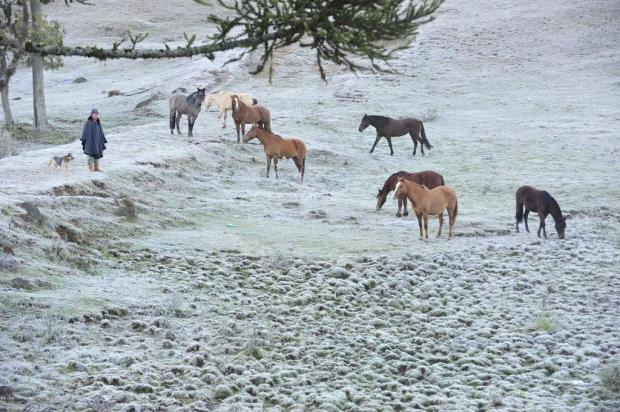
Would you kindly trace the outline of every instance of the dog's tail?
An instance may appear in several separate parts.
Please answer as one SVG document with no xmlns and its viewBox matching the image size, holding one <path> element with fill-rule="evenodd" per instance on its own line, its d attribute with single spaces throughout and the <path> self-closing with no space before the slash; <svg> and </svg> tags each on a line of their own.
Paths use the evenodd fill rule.
<svg viewBox="0 0 620 412">
<path fill-rule="evenodd" d="M 428 140 L 426 136 L 425 129 L 423 124 L 421 124 L 421 135 L 423 142 L 423 143 L 426 147 L 426 148 L 430 150 L 433 147 Z"/>
</svg>

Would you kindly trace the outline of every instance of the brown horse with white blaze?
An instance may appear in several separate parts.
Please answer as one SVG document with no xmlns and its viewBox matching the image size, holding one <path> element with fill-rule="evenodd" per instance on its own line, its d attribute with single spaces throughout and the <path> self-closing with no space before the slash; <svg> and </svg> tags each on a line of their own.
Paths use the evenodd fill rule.
<svg viewBox="0 0 620 412">
<path fill-rule="evenodd" d="M 445 185 L 445 183 L 442 175 L 431 170 L 421 171 L 422 172 L 412 173 L 401 171 L 397 172 L 389 176 L 382 188 L 378 189 L 376 209 L 380 210 L 386 201 L 388 194 L 395 189 L 399 177 L 403 177 L 406 179 L 425 186 L 431 189 L 436 187 Z M 407 202 L 407 197 L 398 197 L 398 208 L 396 216 L 401 218 L 401 206 L 403 209 L 403 215 L 408 217 Z"/>
<path fill-rule="evenodd" d="M 417 217 L 420 231 L 420 239 L 428 239 L 428 216 L 438 216 L 439 226 L 437 237 L 441 237 L 443 222 L 443 215 L 444 211 L 448 211 L 449 225 L 449 237 L 453 237 L 453 230 L 458 210 L 458 205 L 456 193 L 452 188 L 445 186 L 439 186 L 431 190 L 424 186 L 408 180 L 399 176 L 395 192 L 394 197 L 406 196 L 411 202 L 413 210 Z"/>
<path fill-rule="evenodd" d="M 232 116 L 235 123 L 237 134 L 237 143 L 240 143 L 240 130 L 242 135 L 245 135 L 245 124 L 250 124 L 257 125 L 263 129 L 271 132 L 271 118 L 269 110 L 265 107 L 261 105 L 249 106 L 244 103 L 237 95 L 232 95 L 232 110 L 233 114 Z"/>
<path fill-rule="evenodd" d="M 258 127 L 254 126 L 244 136 L 244 143 L 256 138 L 262 143 L 267 159 L 267 172 L 266 177 L 269 177 L 269 172 L 272 158 L 273 159 L 276 178 L 278 178 L 277 163 L 279 159 L 286 158 L 292 158 L 301 175 L 301 183 L 303 181 L 305 170 L 305 164 L 307 149 L 302 140 L 295 138 L 285 138 Z"/>
</svg>

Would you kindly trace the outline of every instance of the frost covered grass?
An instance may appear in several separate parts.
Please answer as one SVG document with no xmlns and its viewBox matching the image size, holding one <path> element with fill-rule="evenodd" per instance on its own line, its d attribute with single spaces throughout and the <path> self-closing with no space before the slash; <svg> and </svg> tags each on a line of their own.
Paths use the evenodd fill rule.
<svg viewBox="0 0 620 412">
<path fill-rule="evenodd" d="M 11 410 L 120 410 L 415 410 L 618 410 L 617 377 L 620 270 L 620 191 L 613 178 L 618 172 L 616 76 L 618 27 L 605 22 L 616 8 L 593 4 L 556 2 L 516 7 L 508 1 L 479 4 L 457 0 L 446 3 L 435 21 L 420 31 L 419 46 L 402 52 L 394 63 L 401 76 L 333 72 L 330 83 L 306 81 L 317 76 L 305 50 L 278 51 L 274 84 L 244 74 L 253 57 L 219 71 L 200 58 L 189 61 L 92 63 L 68 59 L 64 69 L 46 76 L 47 99 L 60 124 L 78 132 L 85 111 L 96 105 L 105 115 L 104 125 L 110 144 L 103 161 L 105 173 L 93 176 L 79 158 L 68 178 L 50 175 L 45 166 L 51 155 L 79 149 L 77 144 L 26 152 L 0 162 L 0 231 L 11 250 L 0 279 L 0 397 Z M 173 88 L 195 85 L 249 91 L 272 110 L 276 132 L 305 139 L 309 147 L 307 182 L 299 185 L 292 162 L 280 163 L 280 180 L 264 179 L 264 155 L 258 144 L 235 145 L 232 129 L 221 129 L 212 112 L 199 115 L 193 139 L 167 133 L 165 99 L 154 98 L 140 114 L 132 108 L 153 96 L 167 96 Z M 438 169 L 460 197 L 456 239 L 418 242 L 415 218 L 396 219 L 394 203 L 374 211 L 376 189 L 391 172 L 402 170 Z M 550 190 L 570 216 L 566 241 L 559 242 L 548 220 L 549 240 L 514 231 L 514 189 L 525 182 Z M 362 113 L 422 117 L 434 150 L 412 159 L 408 139 L 394 141 L 395 156 L 387 155 L 385 141 L 369 156 L 373 135 L 356 132 Z M 131 13 L 100 14 L 101 25 L 91 25 L 79 12 L 67 13 L 57 1 L 56 16 L 84 30 L 68 33 L 70 41 L 111 43 L 115 27 L 141 29 Z M 178 7 L 170 19 L 168 2 L 109 2 L 118 7 L 138 8 L 139 15 L 149 15 L 148 29 L 159 42 L 158 28 L 186 20 L 209 31 L 192 8 Z M 30 110 L 28 71 L 14 77 L 15 111 Z M 587 136 L 587 151 L 574 137 Z M 80 75 L 88 80 L 77 85 L 71 81 Z"/>
</svg>

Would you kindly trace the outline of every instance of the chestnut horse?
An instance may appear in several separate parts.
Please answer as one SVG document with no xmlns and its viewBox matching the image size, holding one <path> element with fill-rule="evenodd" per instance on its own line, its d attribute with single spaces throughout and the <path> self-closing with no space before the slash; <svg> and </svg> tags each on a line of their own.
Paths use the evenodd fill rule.
<svg viewBox="0 0 620 412">
<path fill-rule="evenodd" d="M 360 133 L 370 125 L 376 128 L 376 139 L 370 151 L 372 154 L 381 137 L 385 137 L 388 142 L 391 154 L 395 154 L 393 153 L 391 138 L 409 134 L 414 142 L 413 156 L 415 156 L 417 148 L 418 142 L 420 142 L 422 155 L 424 155 L 424 145 L 430 150 L 433 147 L 426 137 L 425 130 L 422 121 L 412 118 L 395 119 L 383 116 L 365 114 L 362 118 L 358 129 Z"/>
<path fill-rule="evenodd" d="M 403 177 L 408 180 L 424 185 L 430 189 L 445 185 L 442 175 L 433 171 L 427 170 L 422 172 L 412 173 L 401 171 L 397 172 L 389 176 L 382 188 L 378 189 L 376 209 L 380 211 L 386 200 L 388 195 L 396 186 L 398 177 Z M 403 215 L 408 217 L 407 202 L 407 197 L 398 198 L 398 208 L 396 216 L 401 218 L 401 207 L 403 207 Z"/>
<path fill-rule="evenodd" d="M 538 190 L 530 186 L 521 186 L 516 193 L 516 229 L 519 233 L 519 223 L 523 220 L 525 224 L 526 231 L 529 232 L 528 221 L 529 212 L 538 212 L 540 223 L 538 230 L 538 237 L 541 237 L 541 229 L 546 239 L 545 219 L 550 213 L 555 221 L 555 227 L 560 239 L 564 239 L 566 224 L 566 219 L 563 215 L 557 202 L 548 192 L 544 191 Z"/>
<path fill-rule="evenodd" d="M 305 167 L 305 162 L 307 150 L 305 144 L 299 139 L 294 138 L 286 139 L 261 128 L 254 126 L 244 136 L 244 143 L 256 138 L 262 143 L 267 159 L 267 172 L 266 176 L 269 177 L 269 172 L 272 158 L 273 159 L 276 178 L 278 178 L 277 169 L 277 163 L 280 158 L 292 158 L 301 175 L 301 182 L 303 182 Z"/>
<path fill-rule="evenodd" d="M 248 106 L 236 95 L 232 95 L 232 110 L 233 114 L 232 116 L 235 123 L 237 134 L 237 143 L 240 143 L 240 132 L 245 136 L 245 124 L 255 124 L 268 131 L 271 131 L 271 118 L 269 110 L 265 107 L 261 105 Z"/>
<path fill-rule="evenodd" d="M 439 223 L 438 238 L 441 236 L 443 223 L 443 214 L 447 209 L 449 221 L 449 237 L 453 237 L 453 230 L 458 210 L 458 205 L 456 193 L 452 188 L 445 186 L 439 186 L 433 189 L 428 189 L 427 187 L 408 180 L 402 177 L 398 177 L 398 182 L 396 186 L 394 197 L 407 196 L 411 202 L 412 208 L 418 219 L 420 234 L 420 239 L 428 238 L 428 216 L 438 216 Z M 422 225 L 422 219 L 424 222 L 424 229 Z"/>
</svg>

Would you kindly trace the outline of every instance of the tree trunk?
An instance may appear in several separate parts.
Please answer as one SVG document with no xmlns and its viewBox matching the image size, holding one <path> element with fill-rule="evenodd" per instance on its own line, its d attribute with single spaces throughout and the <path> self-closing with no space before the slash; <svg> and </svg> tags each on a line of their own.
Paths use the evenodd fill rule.
<svg viewBox="0 0 620 412">
<path fill-rule="evenodd" d="M 10 130 L 13 124 L 13 120 L 9 102 L 9 87 L 8 82 L 5 86 L 0 88 L 0 92 L 1 96 L 2 106 L 4 114 L 4 125 L 7 130 Z M 0 52 L 0 71 L 6 72 L 7 67 L 5 54 L 2 52 Z"/>
<path fill-rule="evenodd" d="M 38 131 L 49 131 L 50 127 L 47 119 L 44 90 L 44 79 L 43 56 L 33 53 L 31 55 L 32 63 L 33 89 L 34 128 Z M 42 13 L 40 0 L 31 0 L 31 10 L 33 30 L 36 32 L 39 19 L 43 18 Z"/>
</svg>

